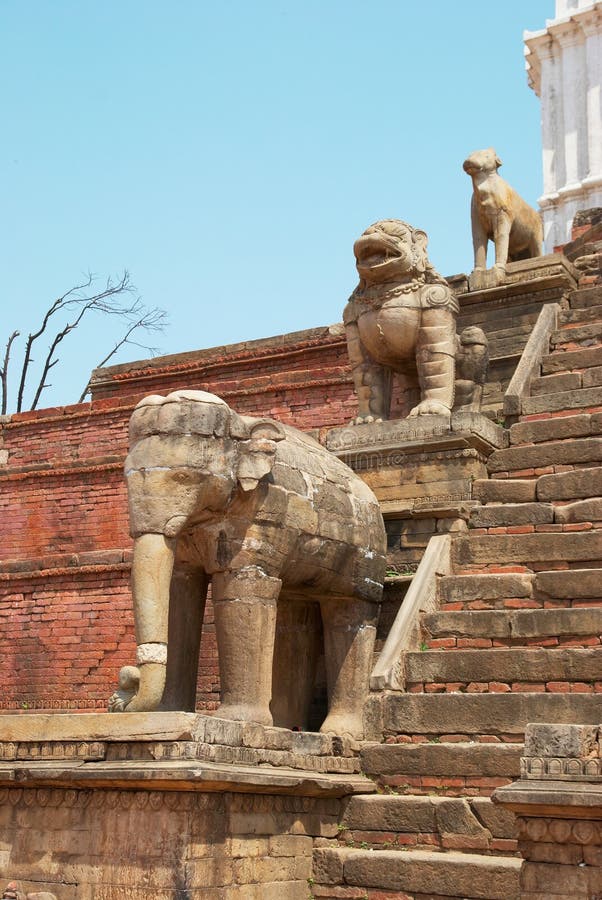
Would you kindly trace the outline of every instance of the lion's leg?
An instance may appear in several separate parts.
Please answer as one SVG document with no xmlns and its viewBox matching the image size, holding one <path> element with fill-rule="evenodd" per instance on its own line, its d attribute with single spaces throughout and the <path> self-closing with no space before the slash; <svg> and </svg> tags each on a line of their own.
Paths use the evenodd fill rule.
<svg viewBox="0 0 602 900">
<path fill-rule="evenodd" d="M 352 423 L 361 424 L 386 419 L 389 413 L 390 399 L 390 372 L 372 359 L 363 345 L 356 322 L 352 322 L 346 325 L 346 334 L 348 350 L 355 390 L 358 400 L 358 414 Z"/>
<path fill-rule="evenodd" d="M 454 399 L 455 365 L 456 336 L 455 327 L 455 316 L 449 308 L 428 308 L 423 310 L 422 321 L 418 336 L 416 360 L 421 393 L 421 402 L 410 412 L 410 416 L 433 414 L 440 415 L 450 415 Z"/>
</svg>

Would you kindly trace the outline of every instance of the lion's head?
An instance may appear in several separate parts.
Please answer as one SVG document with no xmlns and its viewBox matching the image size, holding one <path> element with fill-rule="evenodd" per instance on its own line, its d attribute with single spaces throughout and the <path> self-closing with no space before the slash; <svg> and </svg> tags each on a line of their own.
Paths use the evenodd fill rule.
<svg viewBox="0 0 602 900">
<path fill-rule="evenodd" d="M 407 277 L 424 274 L 427 264 L 427 236 L 425 232 L 414 228 L 407 223 L 394 219 L 386 219 L 373 224 L 367 228 L 354 244 L 354 252 L 356 259 L 356 265 L 361 281 L 366 285 L 394 282 Z"/>
</svg>

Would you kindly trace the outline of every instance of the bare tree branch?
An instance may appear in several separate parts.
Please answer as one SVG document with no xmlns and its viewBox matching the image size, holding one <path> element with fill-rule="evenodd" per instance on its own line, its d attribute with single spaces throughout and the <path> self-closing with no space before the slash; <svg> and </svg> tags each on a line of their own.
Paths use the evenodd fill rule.
<svg viewBox="0 0 602 900">
<path fill-rule="evenodd" d="M 139 347 L 147 352 L 152 356 L 158 352 L 158 348 L 147 345 L 131 340 L 131 335 L 139 329 L 144 330 L 149 333 L 162 331 L 167 323 L 167 317 L 166 312 L 158 308 L 154 308 L 144 312 L 138 319 L 132 322 L 123 336 L 115 345 L 112 349 L 94 368 L 96 369 L 104 367 L 111 358 L 126 344 Z M 89 380 L 80 396 L 78 403 L 82 403 L 89 392 L 90 384 Z"/>
<path fill-rule="evenodd" d="M 0 371 L 1 397 L 1 414 L 5 415 L 7 411 L 8 395 L 8 369 L 10 358 L 11 347 L 13 342 L 19 335 L 19 331 L 14 331 L 7 341 L 4 358 L 3 365 Z"/>
<path fill-rule="evenodd" d="M 133 334 L 140 330 L 150 332 L 163 330 L 167 320 L 165 312 L 157 308 L 147 309 L 137 295 L 128 271 L 124 270 L 123 274 L 116 281 L 109 277 L 100 291 L 94 287 L 97 277 L 90 272 L 84 280 L 56 299 L 46 311 L 37 330 L 30 332 L 25 343 L 16 406 L 17 413 L 23 410 L 25 391 L 28 385 L 31 366 L 35 361 L 32 356 L 32 351 L 37 340 L 48 332 L 51 319 L 61 313 L 67 313 L 70 319 L 57 330 L 49 345 L 30 409 L 35 409 L 45 388 L 51 386 L 47 380 L 50 371 L 59 361 L 57 351 L 63 340 L 80 325 L 84 317 L 94 312 L 109 316 L 115 316 L 127 322 L 125 334 L 101 362 L 102 367 L 124 344 L 138 345 L 131 339 Z M 2 407 L 4 411 L 8 403 L 7 380 L 6 376 L 12 343 L 17 336 L 16 332 L 9 340 L 6 349 L 4 368 L 0 370 L 0 383 L 2 387 Z M 155 348 L 143 347 L 150 353 L 156 352 Z M 87 385 L 80 402 L 88 391 Z"/>
</svg>

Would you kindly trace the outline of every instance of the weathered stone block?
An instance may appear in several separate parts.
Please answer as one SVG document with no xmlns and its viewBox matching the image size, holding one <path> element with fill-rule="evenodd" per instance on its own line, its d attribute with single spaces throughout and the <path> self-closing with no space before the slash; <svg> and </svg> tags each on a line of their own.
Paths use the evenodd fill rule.
<svg viewBox="0 0 602 900">
<path fill-rule="evenodd" d="M 524 756 L 529 757 L 569 757 L 584 758 L 592 754 L 598 755 L 599 749 L 598 736 L 599 730 L 598 726 L 588 725 L 558 724 L 541 724 L 529 725 L 526 730 Z"/>
</svg>

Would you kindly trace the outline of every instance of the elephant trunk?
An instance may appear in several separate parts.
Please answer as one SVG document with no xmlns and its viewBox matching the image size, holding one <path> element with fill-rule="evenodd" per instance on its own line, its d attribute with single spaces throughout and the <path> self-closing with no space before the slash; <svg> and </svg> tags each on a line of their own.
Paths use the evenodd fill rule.
<svg viewBox="0 0 602 900">
<path fill-rule="evenodd" d="M 161 701 L 165 686 L 166 674 L 170 586 L 174 560 L 175 539 L 166 537 L 162 534 L 148 533 L 135 538 L 132 572 L 132 581 L 137 649 L 137 661 L 140 671 L 140 682 L 138 692 L 127 706 L 127 712 L 156 710 Z"/>
</svg>

